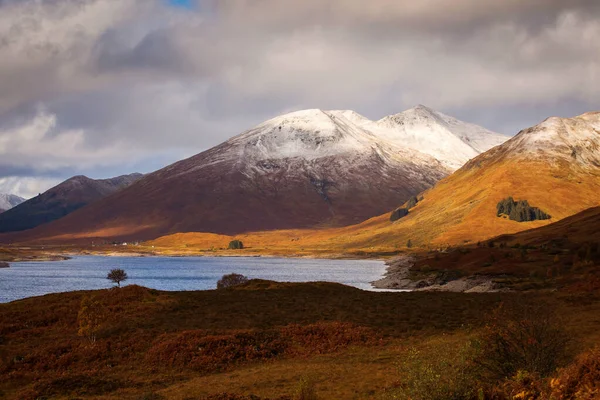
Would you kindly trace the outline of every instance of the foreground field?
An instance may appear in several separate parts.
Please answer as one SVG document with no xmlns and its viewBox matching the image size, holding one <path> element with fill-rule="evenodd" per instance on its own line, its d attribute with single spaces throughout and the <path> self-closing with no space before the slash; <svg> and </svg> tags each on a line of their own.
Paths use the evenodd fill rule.
<svg viewBox="0 0 600 400">
<path fill-rule="evenodd" d="M 401 383 L 400 366 L 417 348 L 427 364 L 464 346 L 479 332 L 490 314 L 503 303 L 533 304 L 542 301 L 564 319 L 570 337 L 576 339 L 569 346 L 569 355 L 573 356 L 600 341 L 600 298 L 593 293 L 531 294 L 373 293 L 329 283 L 283 284 L 262 281 L 253 281 L 240 288 L 198 292 L 162 292 L 135 286 L 109 290 L 48 295 L 0 305 L 0 396 L 9 399 L 202 399 L 224 393 L 265 398 L 297 397 L 303 389 L 314 391 L 320 399 L 385 398 L 395 393 Z"/>
</svg>

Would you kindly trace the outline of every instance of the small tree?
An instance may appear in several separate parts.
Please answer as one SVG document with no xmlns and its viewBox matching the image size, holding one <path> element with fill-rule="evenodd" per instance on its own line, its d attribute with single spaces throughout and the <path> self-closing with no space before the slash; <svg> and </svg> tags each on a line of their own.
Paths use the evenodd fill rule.
<svg viewBox="0 0 600 400">
<path fill-rule="evenodd" d="M 234 240 L 230 242 L 228 248 L 231 249 L 237 250 L 239 249 L 243 249 L 244 247 L 243 242 L 239 240 Z"/>
<path fill-rule="evenodd" d="M 89 339 L 91 343 L 95 343 L 97 334 L 105 317 L 104 312 L 104 308 L 98 300 L 86 296 L 82 300 L 78 316 L 78 335 Z"/>
<path fill-rule="evenodd" d="M 217 289 L 222 289 L 239 285 L 243 284 L 249 281 L 246 276 L 239 274 L 234 273 L 228 274 L 223 276 L 217 283 Z"/>
<path fill-rule="evenodd" d="M 413 245 L 411 240 L 409 239 L 407 242 L 406 247 L 408 248 L 412 248 Z"/>
<path fill-rule="evenodd" d="M 122 269 L 113 269 L 107 274 L 107 279 L 115 283 L 120 287 L 120 283 L 128 279 L 127 273 Z"/>
</svg>

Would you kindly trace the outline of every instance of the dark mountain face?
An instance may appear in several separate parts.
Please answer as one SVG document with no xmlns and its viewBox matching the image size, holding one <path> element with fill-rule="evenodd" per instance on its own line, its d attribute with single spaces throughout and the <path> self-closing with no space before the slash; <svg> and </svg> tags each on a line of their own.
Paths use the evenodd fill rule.
<svg viewBox="0 0 600 400">
<path fill-rule="evenodd" d="M 84 176 L 76 176 L 33 198 L 24 202 L 0 215 L 0 232 L 10 232 L 21 231 L 34 228 L 38 226 L 61 218 L 89 204 L 99 200 L 128 186 L 142 177 L 142 174 L 132 174 L 109 179 L 99 180 L 90 179 Z"/>
</svg>

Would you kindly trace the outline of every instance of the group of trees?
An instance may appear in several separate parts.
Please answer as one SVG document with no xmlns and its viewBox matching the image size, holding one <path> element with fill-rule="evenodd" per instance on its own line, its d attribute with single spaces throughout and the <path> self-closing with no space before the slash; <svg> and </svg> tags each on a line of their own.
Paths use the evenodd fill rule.
<svg viewBox="0 0 600 400">
<path fill-rule="evenodd" d="M 404 208 L 400 208 L 393 211 L 390 217 L 390 221 L 394 222 L 408 215 L 409 213 L 408 209 Z"/>
<path fill-rule="evenodd" d="M 242 241 L 238 240 L 234 240 L 229 243 L 228 249 L 237 250 L 244 249 L 244 246 Z"/>
<path fill-rule="evenodd" d="M 546 220 L 552 217 L 536 207 L 532 207 L 527 200 L 516 201 L 511 197 L 507 198 L 502 200 L 497 205 L 497 216 L 507 215 L 510 219 L 518 222 L 522 222 L 540 220 Z"/>
</svg>

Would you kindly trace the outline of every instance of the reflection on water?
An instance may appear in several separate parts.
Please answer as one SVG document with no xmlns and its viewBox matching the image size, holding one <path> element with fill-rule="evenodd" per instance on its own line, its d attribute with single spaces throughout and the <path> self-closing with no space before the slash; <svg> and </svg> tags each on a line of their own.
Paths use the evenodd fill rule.
<svg viewBox="0 0 600 400">
<path fill-rule="evenodd" d="M 65 261 L 12 263 L 10 268 L 0 269 L 0 302 L 7 302 L 23 298 L 57 292 L 108 288 L 112 285 L 106 278 L 108 271 L 114 268 L 125 269 L 129 277 L 125 284 L 135 284 L 156 289 L 173 291 L 215 289 L 217 280 L 223 275 L 229 273 L 239 273 L 250 277 L 285 282 L 329 281 L 341 283 L 367 290 L 373 290 L 369 282 L 379 279 L 385 272 L 384 262 L 371 260 L 330 260 L 247 257 L 121 257 L 81 256 Z"/>
</svg>

